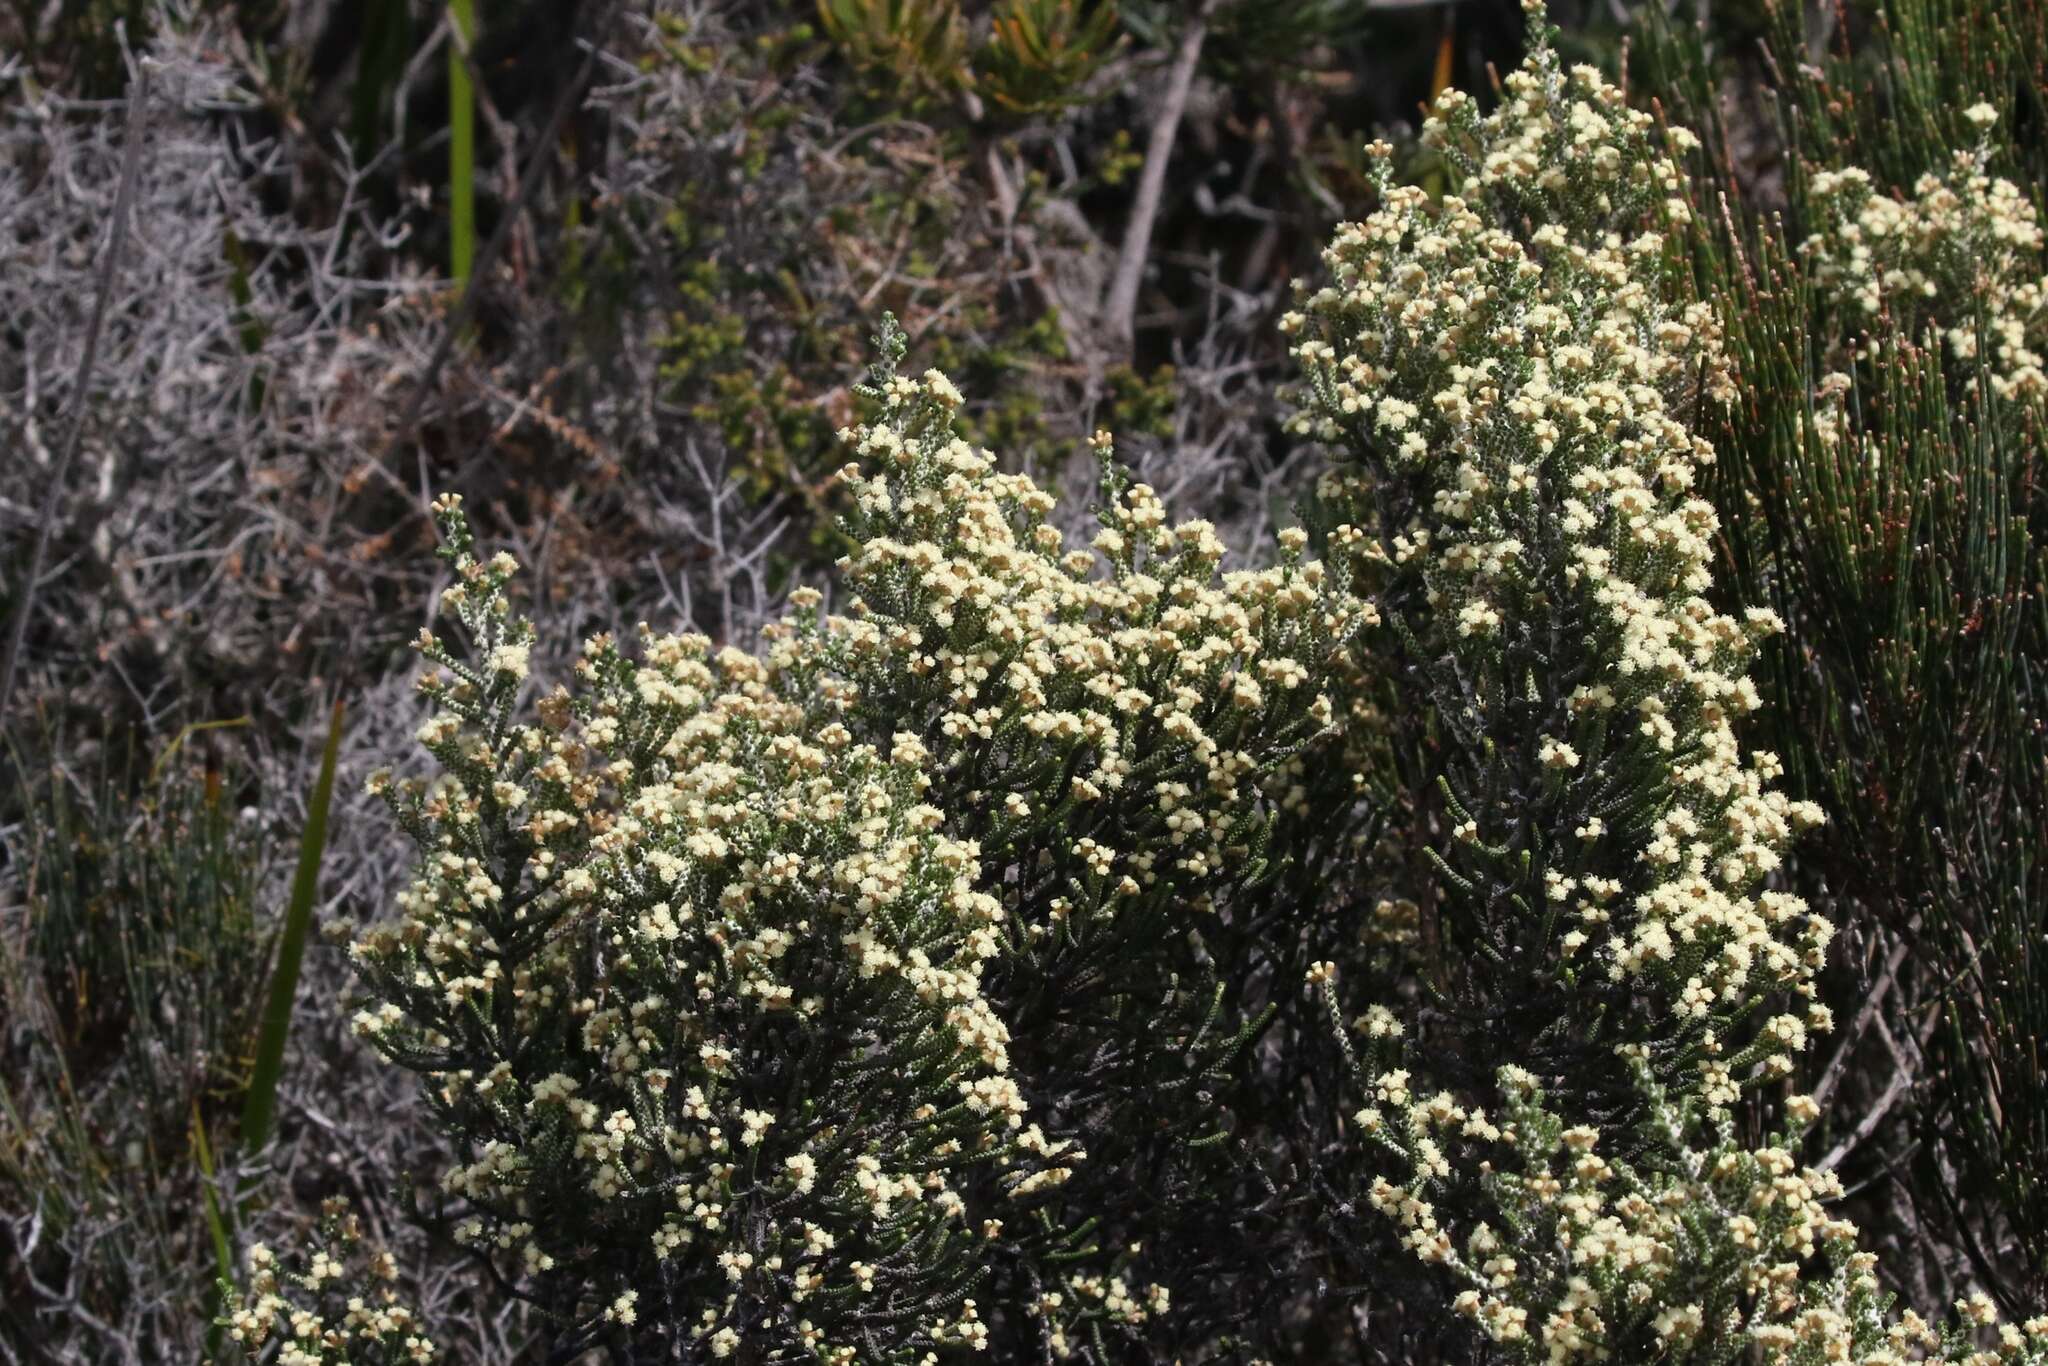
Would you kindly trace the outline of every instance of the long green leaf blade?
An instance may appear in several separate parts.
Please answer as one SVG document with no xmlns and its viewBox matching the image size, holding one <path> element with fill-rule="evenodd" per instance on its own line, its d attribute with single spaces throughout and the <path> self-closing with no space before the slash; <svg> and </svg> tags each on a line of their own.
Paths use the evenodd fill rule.
<svg viewBox="0 0 2048 1366">
<path fill-rule="evenodd" d="M 319 869 L 326 841 L 329 806 L 343 720 L 343 703 L 335 702 L 321 765 L 301 842 L 300 854 L 258 1040 L 256 1057 L 242 1116 L 242 1140 L 251 1152 L 266 1145 L 274 1119 L 276 1095 L 291 1019 L 292 1007 L 317 890 Z"/>
</svg>

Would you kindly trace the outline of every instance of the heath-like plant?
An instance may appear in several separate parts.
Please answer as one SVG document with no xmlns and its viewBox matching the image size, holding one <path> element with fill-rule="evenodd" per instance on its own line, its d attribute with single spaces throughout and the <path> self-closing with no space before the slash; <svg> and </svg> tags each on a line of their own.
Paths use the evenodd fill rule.
<svg viewBox="0 0 2048 1366">
<path fill-rule="evenodd" d="M 1328 881 L 1357 807 L 1357 779 L 1313 745 L 1335 725 L 1328 681 L 1353 667 L 1349 644 L 1371 614 L 1323 564 L 1302 561 L 1305 533 L 1282 532 L 1276 565 L 1219 573 L 1224 548 L 1206 521 L 1171 526 L 1155 492 L 1121 477 L 1105 434 L 1094 441 L 1103 476 L 1093 548 L 1069 547 L 1048 519 L 1054 501 L 1024 477 L 1004 475 L 951 431 L 958 396 L 942 376 L 893 377 L 901 339 L 885 333 L 885 363 L 873 386 L 886 419 L 848 436 L 864 459 L 843 472 L 856 507 L 847 527 L 861 547 L 840 566 L 857 599 L 842 631 L 844 676 L 860 693 L 848 724 L 915 727 L 928 738 L 949 827 L 976 843 L 985 885 L 1003 901 L 1005 953 L 992 966 L 1022 1085 L 1043 1104 L 1048 1131 L 1082 1136 L 1090 1156 L 1061 1195 L 1066 1225 L 1114 1252 L 1023 1267 L 1012 1293 L 1045 1323 L 1038 1349 L 1058 1353 L 1119 1338 L 1142 1342 L 1191 1323 L 1222 1327 L 1267 1308 L 1242 1287 L 1295 1239 L 1266 1245 L 1243 1234 L 1254 1205 L 1267 1203 L 1235 1134 L 1266 1107 L 1244 1055 L 1278 1008 L 1256 981 L 1299 977 L 1299 920 Z M 1132 1188 L 1159 1191 L 1160 1205 L 1143 1217 L 1127 1201 Z M 1170 1326 L 1154 1324 L 1178 1279 L 1184 1308 Z"/>
<path fill-rule="evenodd" d="M 1044 1341 L 1134 1327 L 1170 1301 L 1167 1288 L 1083 1266 L 1088 1218 L 1055 1199 L 1088 1156 L 1076 1132 L 1131 1129 L 1133 1108 L 1188 1094 L 1249 1032 L 1214 1028 L 1221 996 L 1188 993 L 1220 900 L 1273 884 L 1288 863 L 1274 836 L 1311 805 L 1303 748 L 1332 722 L 1322 685 L 1367 613 L 1288 543 L 1279 566 L 1218 576 L 1222 548 L 1206 523 L 1170 527 L 1149 488 L 1122 486 L 1102 438 L 1106 500 L 1095 550 L 1063 550 L 1049 497 L 952 433 L 959 395 L 941 375 L 896 376 L 901 336 L 884 333 L 884 361 L 865 393 L 881 418 L 844 436 L 853 449 L 849 613 L 823 617 L 819 593 L 801 589 L 759 656 L 646 630 L 632 652 L 605 636 L 587 642 L 573 680 L 523 707 L 534 627 L 510 608 L 511 558 L 478 559 L 457 499 L 437 504 L 466 651 L 426 633 L 421 691 L 437 709 L 418 734 L 441 772 L 430 780 L 372 777 L 424 854 L 395 921 L 366 932 L 352 951 L 368 991 L 356 1032 L 421 1080 L 459 1159 L 438 1180 L 455 1238 L 550 1313 L 561 1345 L 713 1358 L 906 1360 L 988 1338 L 976 1295 L 999 1263 L 1039 1266 L 1074 1289 L 1041 1296 L 1020 1331 Z M 1109 1000 L 1150 1003 L 1154 1019 L 1073 1017 L 1059 994 L 1087 980 Z M 1061 1132 L 1049 1138 L 1020 1085 L 1011 1036 L 1030 1027 L 1029 1082 Z"/>
<path fill-rule="evenodd" d="M 266 1244 L 254 1244 L 247 1250 L 248 1292 L 245 1296 L 233 1284 L 223 1284 L 225 1310 L 219 1321 L 224 1347 L 245 1355 L 273 1353 L 277 1366 L 410 1366 L 438 1360 L 437 1351 L 421 1319 L 394 1287 L 401 1273 L 390 1252 L 369 1245 L 359 1217 L 339 1198 L 324 1202 L 320 1224 L 303 1251 L 282 1258 Z"/>
<path fill-rule="evenodd" d="M 1009 1188 L 1036 1189 L 1063 1176 L 1006 1072 L 1007 1032 L 980 996 L 981 963 L 996 951 L 997 901 L 974 886 L 975 850 L 945 835 L 942 812 L 925 802 L 927 749 L 912 733 L 861 743 L 838 718 L 853 692 L 819 680 L 834 643 L 802 602 L 766 660 L 650 631 L 631 658 L 607 637 L 586 643 L 576 688 L 544 695 L 531 725 L 515 720 L 532 632 L 505 599 L 510 560 L 477 561 L 455 503 L 439 507 L 457 583 L 442 595 L 472 637 L 475 666 L 427 638 L 424 692 L 440 708 L 420 731 L 443 776 L 386 788 L 427 858 L 395 925 L 369 932 L 353 950 L 376 999 L 356 1016 L 357 1030 L 394 1061 L 421 1073 L 463 1160 L 443 1174 L 440 1188 L 464 1209 L 454 1237 L 532 1286 L 572 1337 L 622 1341 L 701 1339 L 722 1358 L 745 1336 L 850 1358 L 856 1341 L 925 1343 L 973 1333 L 976 1256 L 947 1249 L 986 1235 L 957 1187 L 962 1176 L 987 1163 L 1014 1169 Z"/>
<path fill-rule="evenodd" d="M 1716 511 L 1694 488 L 1713 451 L 1686 420 L 1693 405 L 1730 396 L 1717 317 L 1688 296 L 1667 233 L 1687 219 L 1681 172 L 1665 150 L 1695 145 L 1682 130 L 1662 131 L 1590 66 L 1564 70 L 1536 8 L 1530 55 L 1489 115 L 1455 92 L 1439 99 L 1424 136 L 1445 154 L 1457 192 L 1438 203 L 1392 181 L 1387 149 L 1376 149 L 1380 209 L 1340 232 L 1325 258 L 1332 279 L 1290 319 L 1316 402 L 1303 425 L 1352 458 L 1325 486 L 1339 518 L 1331 539 L 1357 556 L 1442 763 L 1434 825 L 1418 832 L 1437 874 L 1435 917 L 1457 956 L 1412 1022 L 1379 1005 L 1356 1022 L 1367 1046 L 1345 1042 L 1367 1101 L 1351 1122 L 1388 1168 L 1363 1193 L 1418 1258 L 1446 1269 L 1456 1309 L 1520 1359 L 1857 1360 L 1968 1359 L 1990 1302 L 1968 1301 L 1962 1327 L 1938 1334 L 1911 1316 L 1895 1326 L 1851 1226 L 1823 1212 L 1837 1184 L 1793 1156 L 1814 1103 L 1791 1097 L 1784 1127 L 1760 1145 L 1743 1140 L 1731 1109 L 1743 1094 L 1784 1077 L 1829 1012 L 1811 999 L 1830 927 L 1768 881 L 1792 832 L 1821 822 L 1820 809 L 1772 791 L 1776 756 L 1741 752 L 1733 724 L 1760 701 L 1745 668 L 1774 614 L 1723 615 L 1707 599 Z M 2007 1333 L 2004 1360 L 2048 1351 L 2047 1318 Z M 1309 971 L 1341 1032 L 1333 966 Z"/>
</svg>

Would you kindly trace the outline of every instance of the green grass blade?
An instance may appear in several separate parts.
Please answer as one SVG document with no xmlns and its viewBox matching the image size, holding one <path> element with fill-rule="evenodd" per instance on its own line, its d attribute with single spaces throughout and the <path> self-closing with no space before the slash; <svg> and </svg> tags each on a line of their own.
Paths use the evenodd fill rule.
<svg viewBox="0 0 2048 1366">
<path fill-rule="evenodd" d="M 475 251 L 474 193 L 474 99 L 467 56 L 476 35 L 475 0 L 449 0 L 449 16 L 452 32 L 449 53 L 449 88 L 451 256 L 451 271 L 457 286 L 468 284 Z"/>
<path fill-rule="evenodd" d="M 219 1282 L 232 1282 L 234 1268 L 229 1236 L 219 1207 L 215 1185 L 215 1167 L 203 1120 L 196 1099 L 193 1103 L 191 1124 L 195 1154 L 203 1179 L 204 1211 L 216 1259 Z M 217 1286 L 209 1301 L 212 1309 L 207 1341 L 208 1360 L 218 1360 L 222 1328 L 218 1321 L 221 1305 L 221 1292 Z"/>
<path fill-rule="evenodd" d="M 343 704 L 335 702 L 322 761 L 301 841 L 300 855 L 259 1034 L 254 1068 L 245 1100 L 241 1129 L 243 1145 L 252 1152 L 267 1144 L 275 1114 L 275 1103 L 294 997 L 317 890 L 319 869 L 326 841 L 329 806 L 343 720 Z"/>
</svg>

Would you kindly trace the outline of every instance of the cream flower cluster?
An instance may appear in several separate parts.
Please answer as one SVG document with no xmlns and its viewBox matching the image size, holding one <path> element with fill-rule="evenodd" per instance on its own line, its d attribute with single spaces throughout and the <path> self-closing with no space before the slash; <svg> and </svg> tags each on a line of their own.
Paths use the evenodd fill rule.
<svg viewBox="0 0 2048 1366">
<path fill-rule="evenodd" d="M 360 1221 L 341 1200 L 329 1200 L 307 1254 L 293 1259 L 296 1270 L 264 1243 L 250 1246 L 246 1255 L 248 1276 L 246 1293 L 228 1285 L 220 1324 L 228 1350 L 253 1359 L 275 1346 L 278 1366 L 416 1366 L 437 1360 L 440 1354 L 415 1312 L 402 1303 L 394 1286 L 399 1272 L 390 1254 L 365 1248 Z"/>
<path fill-rule="evenodd" d="M 1267 569 L 1218 572 L 1224 549 L 1208 522 L 1170 524 L 1153 489 L 1120 481 L 1107 434 L 1094 439 L 1105 482 L 1092 548 L 1069 548 L 1047 518 L 1054 501 L 1026 477 L 997 472 L 992 457 L 954 434 L 952 389 L 930 375 L 882 386 L 882 420 L 842 436 L 863 459 L 841 472 L 856 505 L 850 528 L 861 544 L 840 566 L 857 599 L 853 613 L 831 623 L 835 665 L 859 686 L 860 708 L 887 716 L 929 717 L 935 769 L 966 801 L 956 817 L 987 867 L 1021 866 L 1047 896 L 1016 898 L 1013 931 L 1028 944 L 1070 943 L 1156 910 L 1184 920 L 1214 911 L 1222 889 L 1261 877 L 1276 825 L 1309 809 L 1308 745 L 1335 722 L 1326 684 L 1374 613 L 1318 561 L 1302 561 L 1303 533 L 1283 532 L 1279 562 Z"/>
<path fill-rule="evenodd" d="M 1850 1225 L 1823 1212 L 1835 1184 L 1791 1156 L 1813 1103 L 1793 1097 L 1788 1130 L 1759 1150 L 1735 1142 L 1727 1108 L 1745 1087 L 1788 1076 L 1810 1033 L 1832 1023 L 1811 997 L 1830 929 L 1793 896 L 1762 888 L 1790 837 L 1823 814 L 1768 788 L 1779 761 L 1739 750 L 1734 724 L 1760 701 L 1744 672 L 1772 614 L 1722 615 L 1707 602 L 1717 514 L 1694 487 L 1713 451 L 1686 425 L 1686 404 L 1728 394 L 1718 319 L 1676 287 L 1662 229 L 1686 216 L 1682 173 L 1663 149 L 1695 145 L 1682 131 L 1662 134 L 1592 67 L 1564 70 L 1536 6 L 1530 56 L 1486 117 L 1456 93 L 1441 99 L 1425 130 L 1460 178 L 1441 203 L 1392 181 L 1389 148 L 1374 148 L 1380 207 L 1340 230 L 1324 259 L 1330 280 L 1286 320 L 1315 401 L 1301 427 L 1358 459 L 1323 487 L 1340 520 L 1330 539 L 1351 548 L 1457 757 L 1440 782 L 1448 844 L 1432 849 L 1443 915 L 1489 948 L 1505 980 L 1556 993 L 1570 1029 L 1579 998 L 1608 1042 L 1585 1041 L 1581 1056 L 1614 1049 L 1632 1094 L 1596 1124 L 1572 1118 L 1574 1076 L 1551 1098 L 1523 1066 L 1502 1068 L 1493 1110 L 1428 1082 L 1430 1056 L 1388 1008 L 1374 1007 L 1347 1029 L 1334 964 L 1307 971 L 1366 1101 L 1347 1126 L 1392 1169 L 1362 1193 L 1411 1254 L 1451 1276 L 1457 1310 L 1518 1359 L 1547 1362 L 1739 1355 L 1786 1363 L 1968 1360 L 1975 1312 L 1945 1336 L 1889 1318 Z M 1738 1024 L 1779 995 L 1808 1003 L 1737 1036 Z M 2048 1344 L 2017 1333 L 1996 1360 L 2038 1361 Z"/>
<path fill-rule="evenodd" d="M 771 629 L 767 659 L 645 629 L 631 654 L 605 636 L 586 643 L 575 684 L 540 697 L 532 724 L 517 716 L 530 626 L 512 615 L 504 592 L 513 565 L 477 562 L 457 504 L 439 507 L 462 593 L 456 604 L 483 666 L 471 667 L 430 636 L 422 692 L 439 710 L 422 737 L 444 772 L 431 782 L 373 779 L 425 850 L 419 876 L 399 899 L 400 919 L 364 933 L 352 951 L 375 1000 L 356 1015 L 358 1033 L 425 1080 L 462 1157 L 441 1176 L 444 1193 L 469 1208 L 454 1235 L 517 1273 L 600 1297 L 608 1322 L 627 1332 L 661 1302 L 710 1306 L 689 1330 L 716 1354 L 728 1331 L 805 1344 L 826 1360 L 848 1345 L 815 1328 L 813 1307 L 931 1290 L 945 1275 L 907 1251 L 971 1226 L 964 1175 L 1007 1169 L 1011 1189 L 1043 1190 L 1078 1158 L 1031 1126 L 1007 1064 L 1008 1031 L 981 993 L 983 965 L 998 951 L 999 903 L 978 885 L 980 859 L 926 799 L 933 758 L 912 731 L 861 740 L 842 717 L 857 689 L 823 670 L 842 644 L 801 592 L 792 619 Z M 945 1316 L 924 1331 L 966 1332 Z"/>
<path fill-rule="evenodd" d="M 1907 198 L 1882 193 L 1867 171 L 1854 167 L 1816 171 L 1808 185 L 1819 222 L 1802 246 L 1816 284 L 1857 326 L 1879 340 L 1894 332 L 1916 339 L 1936 333 L 1950 356 L 1974 370 L 1981 352 L 1992 390 L 2001 399 L 2048 395 L 2048 378 L 2039 344 L 2044 305 L 2048 305 L 2048 274 L 2043 271 L 2044 235 L 2032 203 L 2014 182 L 1988 174 L 1996 110 L 1984 103 L 1965 112 L 1984 134 L 1972 148 L 1956 151 L 1944 173 L 1922 175 Z"/>
<path fill-rule="evenodd" d="M 1800 1166 L 1794 1154 L 1815 1107 L 1804 1096 L 1787 1103 L 1787 1127 L 1759 1149 L 1738 1143 L 1726 1111 L 1717 1114 L 1712 1137 L 1701 1134 L 1696 1110 L 1661 1087 L 1639 1061 L 1636 1074 L 1648 1107 L 1645 1125 L 1662 1129 L 1678 1160 L 1646 1167 L 1603 1157 L 1607 1140 L 1591 1125 L 1566 1126 L 1549 1107 L 1533 1075 L 1513 1066 L 1501 1072 L 1502 1114 L 1497 1123 L 1444 1097 L 1410 1108 L 1402 1123 L 1409 1144 L 1427 1143 L 1430 1131 L 1484 1136 L 1500 1156 L 1481 1179 L 1495 1212 L 1452 1239 L 1423 1190 L 1380 1180 L 1368 1197 L 1423 1260 L 1442 1266 L 1459 1286 L 1451 1307 L 1520 1359 L 1552 1363 L 1612 1359 L 1726 1360 L 1746 1351 L 1770 1366 L 1847 1362 L 1886 1366 L 1933 1360 L 1981 1366 L 2048 1361 L 2048 1317 L 2001 1328 L 1992 1351 L 1978 1345 L 1998 1323 L 1995 1308 L 1980 1295 L 1958 1304 L 1952 1325 L 1939 1330 L 1911 1311 L 1895 1317 L 1876 1277 L 1874 1255 L 1856 1250 L 1857 1228 L 1826 1211 L 1841 1189 L 1834 1174 Z"/>
<path fill-rule="evenodd" d="M 1360 519 L 1333 532 L 1380 578 L 1382 607 L 1402 602 L 1402 626 L 1454 661 L 1467 688 L 1466 718 L 1522 768 L 1530 798 L 1570 836 L 1540 850 L 1503 844 L 1530 809 L 1453 805 L 1458 876 L 1507 885 L 1564 980 L 1589 971 L 1648 990 L 1699 1030 L 1771 989 L 1809 990 L 1829 929 L 1793 897 L 1753 891 L 1790 835 L 1822 814 L 1766 787 L 1777 760 L 1741 754 L 1733 723 L 1761 702 L 1745 671 L 1757 642 L 1778 627 L 1768 611 L 1725 616 L 1706 599 L 1717 514 L 1694 486 L 1713 453 L 1680 416 L 1697 388 L 1726 388 L 1717 321 L 1703 304 L 1674 304 L 1661 286 L 1666 244 L 1654 225 L 1682 213 L 1677 165 L 1652 148 L 1653 128 L 1590 66 L 1564 72 L 1547 46 L 1505 82 L 1506 100 L 1482 120 L 1464 97 L 1446 95 L 1426 130 L 1468 174 L 1465 197 L 1433 205 L 1421 191 L 1392 184 L 1387 148 L 1375 150 L 1383 203 L 1366 221 L 1341 227 L 1324 260 L 1332 279 L 1286 321 L 1318 402 L 1304 425 L 1365 457 L 1362 471 L 1326 480 L 1325 496 Z M 1647 780 L 1669 792 L 1649 829 L 1612 828 L 1601 814 L 1624 788 Z"/>
<path fill-rule="evenodd" d="M 1077 1273 L 1064 1278 L 1061 1289 L 1045 1290 L 1025 1308 L 1034 1316 L 1044 1321 L 1045 1342 L 1056 1360 L 1072 1360 L 1108 1326 L 1126 1329 L 1138 1328 L 1169 1312 L 1173 1299 L 1168 1288 L 1154 1282 L 1135 1288 L 1126 1274 L 1113 1270 L 1107 1274 Z M 1135 1245 L 1128 1250 L 1133 1255 L 1141 1250 Z"/>
</svg>

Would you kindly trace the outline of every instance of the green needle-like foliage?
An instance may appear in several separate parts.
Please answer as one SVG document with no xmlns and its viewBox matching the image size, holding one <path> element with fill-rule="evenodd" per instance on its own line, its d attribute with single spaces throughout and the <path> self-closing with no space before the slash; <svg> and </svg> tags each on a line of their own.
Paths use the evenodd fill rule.
<svg viewBox="0 0 2048 1366">
<path fill-rule="evenodd" d="M 28 1285 L 68 1286 L 78 1309 L 102 1322 L 137 1324 L 167 1351 L 196 1352 L 204 1332 L 192 1310 L 205 1300 L 215 1254 L 206 1222 L 195 1135 L 227 1130 L 244 1085 L 272 920 L 259 897 L 263 846 L 256 830 L 222 794 L 221 775 L 199 776 L 173 761 L 136 789 L 109 760 L 100 782 L 81 794 L 62 771 L 35 773 L 14 790 L 23 822 L 9 831 L 4 848 L 20 889 L 0 949 L 0 1191 L 37 1213 L 40 1236 L 1 1271 L 0 1349 L 32 1355 L 47 1338 Z"/>
<path fill-rule="evenodd" d="M 2048 844 L 2044 582 L 2042 287 L 2048 271 L 2037 212 L 2047 154 L 2040 93 L 2048 24 L 2036 6 L 1901 0 L 1877 8 L 1866 30 L 1809 60 L 1788 9 L 1771 38 L 1775 137 L 1784 150 L 1781 204 L 1744 177 L 1712 95 L 1726 65 L 1694 35 L 1652 26 L 1643 66 L 1676 107 L 1708 133 L 1693 246 L 1697 288 L 1726 319 L 1741 398 L 1711 430 L 1723 460 L 1712 491 L 1734 533 L 1727 543 L 1739 592 L 1772 603 L 1789 627 L 1772 665 L 1770 717 L 1794 787 L 1835 814 L 1829 831 L 1800 852 L 1796 874 L 1850 916 L 1876 922 L 1921 949 L 1901 964 L 1902 992 L 1924 996 L 1930 1061 L 1913 1090 L 1920 1134 L 1935 1156 L 1911 1167 L 1911 1201 L 1960 1229 L 1975 1272 L 2013 1310 L 2048 1285 L 2048 1198 L 2038 1177 L 2048 1159 L 2039 1105 L 2021 1095 L 2039 1076 L 2048 991 L 2039 909 L 2048 899 L 2038 851 Z M 1982 1228 L 1984 1211 L 2022 1258 L 1999 1256 Z"/>
</svg>

